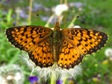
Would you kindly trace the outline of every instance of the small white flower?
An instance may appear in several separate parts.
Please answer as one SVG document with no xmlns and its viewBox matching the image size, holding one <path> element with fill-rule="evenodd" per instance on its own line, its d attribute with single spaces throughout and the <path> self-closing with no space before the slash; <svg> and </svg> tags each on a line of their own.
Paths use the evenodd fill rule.
<svg viewBox="0 0 112 84">
<path fill-rule="evenodd" d="M 74 28 L 81 28 L 79 25 L 75 25 Z"/>
<path fill-rule="evenodd" d="M 1 66 L 0 69 L 0 84 L 23 84 L 24 78 L 23 72 L 22 72 L 21 68 L 17 65 L 9 65 L 5 66 Z"/>
<path fill-rule="evenodd" d="M 7 84 L 7 80 L 3 77 L 0 75 L 0 84 Z"/>
<path fill-rule="evenodd" d="M 13 80 L 14 77 L 10 75 L 9 75 L 5 78 L 8 80 Z"/>
<path fill-rule="evenodd" d="M 112 48 L 109 48 L 105 50 L 105 54 L 107 57 L 111 57 L 112 55 Z"/>
<path fill-rule="evenodd" d="M 48 81 L 46 80 L 51 79 L 52 82 L 58 80 L 58 79 L 65 80 L 67 78 L 74 78 L 75 79 L 77 75 L 81 75 L 82 71 L 81 65 L 77 65 L 73 68 L 67 69 L 63 69 L 59 67 L 58 67 L 57 63 L 54 63 L 51 67 L 47 67 L 46 69 L 46 67 L 44 68 L 38 67 L 40 66 L 35 66 L 33 62 L 32 63 L 28 56 L 26 57 L 25 55 L 21 57 L 23 58 L 21 60 L 27 61 L 25 62 L 31 70 L 31 74 L 29 75 L 33 76 L 32 75 L 36 74 L 38 75 L 35 75 L 39 77 L 39 82 L 41 82 L 41 80 Z"/>
<path fill-rule="evenodd" d="M 15 11 L 16 13 L 20 14 L 22 11 L 18 6 Z"/>
<path fill-rule="evenodd" d="M 52 9 L 55 14 L 55 15 L 60 16 L 61 16 L 63 12 L 68 10 L 69 9 L 67 5 L 65 4 L 61 4 L 59 5 L 58 5 L 54 8 Z"/>
<path fill-rule="evenodd" d="M 59 79 L 63 81 L 64 82 L 67 78 L 71 78 L 76 79 L 76 78 L 79 74 L 80 76 L 82 72 L 82 69 L 80 65 L 75 66 L 75 67 L 68 70 L 69 69 L 63 69 L 59 67 L 58 66 L 56 63 L 51 67 L 45 68 L 41 68 L 37 66 L 35 69 L 36 70 L 31 71 L 34 73 L 37 73 L 39 78 L 41 79 L 39 80 L 43 79 L 44 81 L 48 81 L 46 80 L 51 79 L 51 83 L 52 82 L 51 84 L 53 84 L 55 81 Z"/>
<path fill-rule="evenodd" d="M 35 65 L 30 59 L 28 55 L 29 54 L 23 53 L 22 53 L 19 58 L 20 58 L 20 61 L 26 65 L 26 67 L 27 65 L 29 69 L 32 70 L 34 69 Z"/>
</svg>

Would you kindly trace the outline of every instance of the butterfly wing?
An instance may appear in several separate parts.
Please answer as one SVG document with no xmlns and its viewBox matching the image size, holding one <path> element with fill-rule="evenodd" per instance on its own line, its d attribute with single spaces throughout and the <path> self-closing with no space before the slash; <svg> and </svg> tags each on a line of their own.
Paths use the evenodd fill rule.
<svg viewBox="0 0 112 84">
<path fill-rule="evenodd" d="M 70 43 L 67 39 L 63 39 L 63 40 L 60 52 L 59 56 L 58 65 L 59 66 L 63 68 L 68 68 L 66 69 L 72 68 L 80 62 L 82 61 L 83 56 L 79 49 L 75 46 Z"/>
<path fill-rule="evenodd" d="M 106 42 L 108 38 L 106 34 L 105 33 L 93 30 L 89 30 L 81 28 L 69 28 L 71 29 L 66 29 L 62 30 L 62 34 L 63 40 L 60 53 L 59 58 L 58 65 L 63 68 L 63 67 L 65 68 L 69 68 L 73 67 L 81 62 L 84 55 L 93 53 L 94 52 L 95 52 L 103 47 Z"/>
<path fill-rule="evenodd" d="M 22 50 L 27 51 L 29 55 L 32 60 L 33 61 L 34 61 L 36 65 L 38 65 L 42 67 L 49 65 L 50 66 L 53 62 L 52 58 L 51 60 L 52 56 L 52 47 L 49 45 L 53 45 L 50 43 L 52 43 L 50 37 L 50 36 L 52 32 L 53 31 L 49 28 L 38 26 L 20 26 L 16 27 L 10 28 L 6 30 L 6 34 L 9 41 L 16 47 Z"/>
<path fill-rule="evenodd" d="M 52 66 L 53 62 L 54 62 L 52 52 L 53 52 L 52 49 L 52 42 L 50 38 L 49 37 L 45 39 L 41 42 L 37 44 L 39 45 L 35 45 L 35 46 L 32 52 L 29 52 L 29 56 L 34 63 L 38 66 L 43 67 L 47 67 Z"/>
</svg>

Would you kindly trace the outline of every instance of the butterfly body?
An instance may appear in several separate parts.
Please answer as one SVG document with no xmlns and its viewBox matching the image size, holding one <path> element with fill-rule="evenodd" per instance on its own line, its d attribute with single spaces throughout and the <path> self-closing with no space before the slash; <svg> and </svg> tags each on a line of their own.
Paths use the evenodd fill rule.
<svg viewBox="0 0 112 84">
<path fill-rule="evenodd" d="M 53 34 L 52 32 L 52 36 L 53 50 L 53 57 L 55 62 L 58 62 L 59 55 L 61 43 L 62 43 L 62 34 L 60 30 L 59 24 L 57 22 L 56 25 L 54 27 Z"/>
<path fill-rule="evenodd" d="M 52 29 L 40 26 L 19 26 L 10 28 L 6 30 L 6 34 L 9 41 L 16 47 L 27 52 L 28 52 L 30 58 L 37 66 L 44 67 L 49 67 L 53 65 L 55 63 L 57 63 L 59 67 L 63 68 L 67 68 L 68 69 L 73 68 L 73 67 L 81 62 L 83 57 L 88 54 L 95 52 L 103 47 L 106 42 L 108 38 L 106 34 L 105 33 L 94 30 L 89 30 L 81 28 L 69 28 L 62 30 L 60 30 L 60 27 L 58 22 L 57 21 L 54 27 L 54 30 L 52 30 Z"/>
</svg>

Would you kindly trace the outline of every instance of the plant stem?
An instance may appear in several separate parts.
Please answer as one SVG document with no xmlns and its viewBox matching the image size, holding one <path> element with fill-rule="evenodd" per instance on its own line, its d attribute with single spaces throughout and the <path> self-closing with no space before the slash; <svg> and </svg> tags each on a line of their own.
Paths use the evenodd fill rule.
<svg viewBox="0 0 112 84">
<path fill-rule="evenodd" d="M 51 77 L 51 83 L 49 84 L 56 84 L 56 79 L 55 72 L 52 72 Z"/>
<path fill-rule="evenodd" d="M 28 21 L 29 26 L 31 23 L 31 18 L 32 10 L 32 6 L 33 0 L 30 0 L 29 8 L 29 12 Z"/>
</svg>

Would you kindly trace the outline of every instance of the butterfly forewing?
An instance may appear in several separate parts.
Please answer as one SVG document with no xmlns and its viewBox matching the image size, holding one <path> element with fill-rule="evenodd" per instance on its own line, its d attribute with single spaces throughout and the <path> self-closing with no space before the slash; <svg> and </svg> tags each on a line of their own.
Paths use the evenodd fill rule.
<svg viewBox="0 0 112 84">
<path fill-rule="evenodd" d="M 33 46 L 38 45 L 38 43 L 45 39 L 45 38 L 49 36 L 52 31 L 50 28 L 46 28 L 39 26 L 20 26 L 16 27 L 10 28 L 6 30 L 6 34 L 8 39 L 14 46 L 19 48 L 19 49 L 27 51 L 32 51 L 30 50 Z"/>
<path fill-rule="evenodd" d="M 63 30 L 63 36 L 70 41 L 70 44 L 71 42 L 74 46 L 78 47 L 83 54 L 90 54 L 97 51 L 98 50 L 105 45 L 106 42 L 108 38 L 107 34 L 105 34 L 105 33 L 94 30 L 89 30 L 81 28 L 76 29 L 74 28 L 70 28 L 72 29 L 67 29 Z"/>
</svg>

